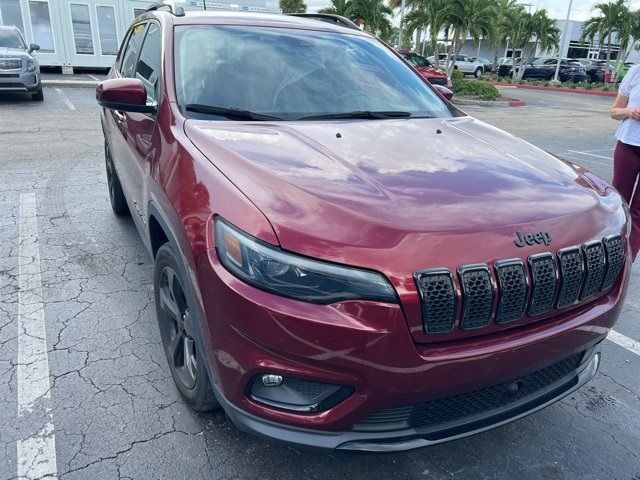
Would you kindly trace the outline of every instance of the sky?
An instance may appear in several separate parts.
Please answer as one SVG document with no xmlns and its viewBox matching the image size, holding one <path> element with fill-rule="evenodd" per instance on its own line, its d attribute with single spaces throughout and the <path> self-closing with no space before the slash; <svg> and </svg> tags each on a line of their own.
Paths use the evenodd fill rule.
<svg viewBox="0 0 640 480">
<path fill-rule="evenodd" d="M 545 8 L 549 11 L 552 18 L 562 19 L 566 18 L 567 11 L 569 4 L 569 0 L 520 0 L 520 3 L 531 6 L 532 11 L 538 8 Z M 583 21 L 592 16 L 592 9 L 593 5 L 606 0 L 573 0 L 571 19 Z M 315 12 L 319 9 L 330 5 L 329 0 L 305 0 L 309 12 Z M 630 0 L 629 4 L 633 10 L 640 9 L 640 0 Z"/>
</svg>

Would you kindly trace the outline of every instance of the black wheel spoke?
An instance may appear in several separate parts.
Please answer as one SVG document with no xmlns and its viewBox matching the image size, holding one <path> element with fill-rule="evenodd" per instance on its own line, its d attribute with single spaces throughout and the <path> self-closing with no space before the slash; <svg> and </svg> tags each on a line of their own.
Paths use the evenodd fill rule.
<svg viewBox="0 0 640 480">
<path fill-rule="evenodd" d="M 181 320 L 181 315 L 177 304 L 171 296 L 169 289 L 167 287 L 161 286 L 160 289 L 160 301 L 162 310 L 175 321 L 178 322 Z"/>
<path fill-rule="evenodd" d="M 184 337 L 177 331 L 174 336 L 170 340 L 169 346 L 169 350 L 173 360 L 175 366 L 178 368 L 183 365 L 184 361 L 184 349 L 183 351 L 184 343 L 183 341 Z"/>
</svg>

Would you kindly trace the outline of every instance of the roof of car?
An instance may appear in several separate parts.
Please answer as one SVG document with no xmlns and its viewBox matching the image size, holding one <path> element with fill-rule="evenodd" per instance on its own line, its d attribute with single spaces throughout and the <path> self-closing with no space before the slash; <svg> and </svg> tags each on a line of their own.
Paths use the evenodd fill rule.
<svg viewBox="0 0 640 480">
<path fill-rule="evenodd" d="M 258 26 L 273 26 L 315 30 L 332 31 L 338 33 L 349 33 L 357 35 L 370 35 L 364 32 L 313 18 L 308 18 L 282 14 L 249 12 L 229 11 L 208 11 L 190 10 L 185 12 L 185 16 L 177 16 L 165 11 L 156 11 L 143 14 L 140 18 L 148 18 L 147 16 L 170 16 L 174 25 L 209 24 L 247 25 Z"/>
</svg>

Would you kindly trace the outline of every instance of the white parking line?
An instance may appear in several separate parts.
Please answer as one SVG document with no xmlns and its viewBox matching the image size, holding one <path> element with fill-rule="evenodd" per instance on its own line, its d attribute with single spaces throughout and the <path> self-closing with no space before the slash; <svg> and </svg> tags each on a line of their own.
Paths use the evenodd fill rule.
<svg viewBox="0 0 640 480">
<path fill-rule="evenodd" d="M 598 165 L 605 166 L 611 168 L 612 165 L 607 163 L 602 162 L 590 159 L 580 158 L 571 157 L 564 155 L 563 157 L 573 162 L 578 164 L 585 163 Z"/>
<path fill-rule="evenodd" d="M 42 291 L 35 193 L 20 194 L 19 219 L 19 259 L 18 332 L 18 363 L 17 368 L 18 416 L 24 416 L 34 411 L 37 404 L 44 409 L 46 421 L 39 429 L 17 442 L 17 475 L 19 479 L 57 478 L 57 469 L 55 447 L 55 436 L 50 406 L 50 376 Z"/>
<path fill-rule="evenodd" d="M 75 107 L 69 99 L 62 91 L 60 88 L 55 87 L 55 89 L 57 92 L 63 99 L 65 103 L 68 107 L 71 110 L 75 110 Z"/>
<path fill-rule="evenodd" d="M 612 160 L 611 156 L 607 156 L 599 155 L 587 152 L 572 150 L 568 150 L 569 152 L 577 154 L 595 157 L 605 159 L 611 161 L 613 161 Z"/>
<path fill-rule="evenodd" d="M 640 342 L 634 340 L 628 337 L 613 330 L 611 330 L 607 337 L 611 341 L 635 354 L 640 356 Z"/>
<path fill-rule="evenodd" d="M 94 80 L 99 81 L 100 81 L 100 78 L 97 77 L 93 75 L 89 74 L 87 75 Z"/>
</svg>

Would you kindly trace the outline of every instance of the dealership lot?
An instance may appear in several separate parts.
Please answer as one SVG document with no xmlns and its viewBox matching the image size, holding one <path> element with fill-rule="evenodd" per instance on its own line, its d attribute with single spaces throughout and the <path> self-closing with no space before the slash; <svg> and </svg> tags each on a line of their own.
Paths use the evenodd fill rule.
<svg viewBox="0 0 640 480">
<path fill-rule="evenodd" d="M 0 97 L 0 350 L 0 480 L 17 477 L 39 478 L 54 474 L 66 479 L 158 478 L 273 479 L 380 479 L 397 478 L 420 479 L 640 479 L 640 266 L 635 267 L 626 304 L 617 328 L 618 342 L 604 341 L 602 370 L 590 384 L 552 407 L 512 424 L 463 440 L 403 454 L 363 455 L 306 451 L 248 436 L 236 430 L 222 413 L 194 414 L 180 402 L 164 357 L 154 313 L 151 262 L 131 222 L 113 216 L 108 201 L 98 109 L 91 89 L 46 88 L 44 103 L 33 103 L 18 95 Z M 463 107 L 468 113 L 519 136 L 555 154 L 581 164 L 610 180 L 615 123 L 607 118 L 611 98 L 519 90 L 504 93 L 527 101 L 523 108 Z M 44 328 L 34 332 L 24 327 L 25 317 Z"/>
</svg>

